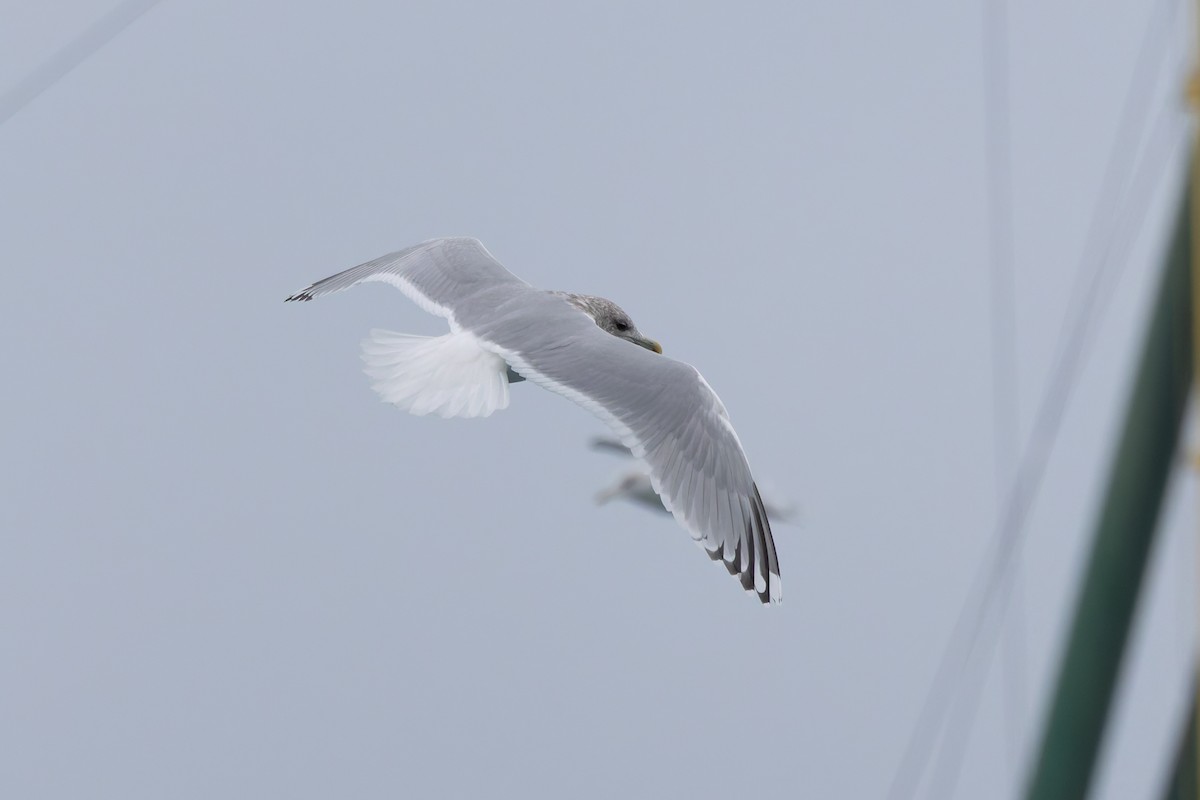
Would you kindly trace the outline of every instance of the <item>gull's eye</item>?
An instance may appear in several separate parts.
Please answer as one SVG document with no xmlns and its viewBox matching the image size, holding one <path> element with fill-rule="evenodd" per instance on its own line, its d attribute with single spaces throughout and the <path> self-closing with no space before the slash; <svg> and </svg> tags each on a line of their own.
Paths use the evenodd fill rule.
<svg viewBox="0 0 1200 800">
<path fill-rule="evenodd" d="M 616 321 L 615 326 L 618 331 L 625 332 L 629 330 L 630 326 L 628 322 L 624 321 Z"/>
</svg>

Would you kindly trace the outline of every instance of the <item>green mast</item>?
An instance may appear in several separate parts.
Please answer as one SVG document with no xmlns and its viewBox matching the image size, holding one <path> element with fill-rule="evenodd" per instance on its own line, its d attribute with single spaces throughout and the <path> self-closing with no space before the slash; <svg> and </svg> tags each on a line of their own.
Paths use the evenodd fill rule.
<svg viewBox="0 0 1200 800">
<path fill-rule="evenodd" d="M 1193 347 L 1190 207 L 1190 188 L 1185 195 L 1165 262 L 1106 492 L 1037 757 L 1026 790 L 1027 800 L 1069 800 L 1086 797 L 1116 684 L 1141 581 L 1179 441 L 1192 378 Z"/>
</svg>

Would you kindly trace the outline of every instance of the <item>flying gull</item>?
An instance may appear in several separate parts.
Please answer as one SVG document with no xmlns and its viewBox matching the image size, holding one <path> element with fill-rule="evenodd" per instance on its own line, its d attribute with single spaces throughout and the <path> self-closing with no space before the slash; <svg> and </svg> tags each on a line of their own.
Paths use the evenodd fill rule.
<svg viewBox="0 0 1200 800">
<path fill-rule="evenodd" d="M 621 472 L 612 484 L 598 492 L 595 498 L 597 505 L 603 505 L 615 499 L 621 498 L 654 511 L 669 514 L 662 502 L 662 499 L 654 489 L 650 473 L 643 464 L 639 463 Z M 793 522 L 798 514 L 794 503 L 786 502 L 768 492 L 762 492 L 764 506 L 769 518 L 777 522 Z M 591 441 L 592 449 L 632 457 L 633 453 L 618 440 L 605 437 L 594 437 Z"/>
<path fill-rule="evenodd" d="M 366 372 L 382 399 L 416 415 L 433 413 L 445 417 L 483 417 L 509 405 L 509 384 L 524 379 L 569 398 L 602 419 L 647 468 L 653 488 L 665 506 L 713 560 L 721 563 L 764 603 L 782 601 L 782 587 L 778 560 L 767 513 L 727 410 L 702 376 L 691 366 L 663 356 L 660 344 L 642 335 L 626 313 L 605 298 L 536 289 L 507 271 L 475 238 L 437 238 L 381 257 L 310 285 L 286 300 L 303 302 L 368 281 L 394 285 L 420 307 L 449 321 L 450 333 L 435 338 L 373 330 L 362 345 Z"/>
</svg>

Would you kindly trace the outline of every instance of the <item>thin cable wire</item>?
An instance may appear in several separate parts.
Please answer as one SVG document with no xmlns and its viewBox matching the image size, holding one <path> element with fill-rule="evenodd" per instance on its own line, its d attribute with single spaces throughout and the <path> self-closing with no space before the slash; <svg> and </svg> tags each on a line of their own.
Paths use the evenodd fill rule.
<svg viewBox="0 0 1200 800">
<path fill-rule="evenodd" d="M 1118 202 L 1122 200 L 1145 116 L 1145 108 L 1162 60 L 1161 31 L 1168 28 L 1175 6 L 1174 0 L 1160 0 L 1145 31 L 1130 85 L 1123 102 L 1117 136 L 1104 175 L 1071 294 L 1075 302 L 1069 307 L 1049 383 L 1036 412 L 1032 431 L 1015 473 L 1001 518 L 992 537 L 989 554 L 980 564 L 936 671 L 890 787 L 888 797 L 897 800 L 913 796 L 944 725 L 951 701 L 959 694 L 959 685 L 977 643 L 982 621 L 1010 564 L 1010 557 L 1021 541 L 1028 510 L 1037 496 L 1064 411 L 1076 381 L 1080 359 L 1094 322 L 1091 316 L 1104 251 L 1110 238 Z"/>
<path fill-rule="evenodd" d="M 1154 198 L 1154 193 L 1162 184 L 1166 168 L 1185 140 L 1186 127 L 1180 121 L 1179 109 L 1165 104 L 1159 111 L 1124 207 L 1104 252 L 1104 268 L 1098 276 L 1089 315 L 1097 324 L 1103 319 Z M 979 637 L 983 644 L 970 653 L 962 690 L 955 700 L 943 739 L 944 746 L 935 762 L 931 797 L 949 797 L 953 795 L 962 764 L 962 757 L 982 694 L 983 681 L 1000 637 L 996 633 L 1004 622 L 1014 584 L 1015 573 L 1011 568 L 1001 572 L 993 611 L 986 610 L 980 625 L 985 634 Z M 1081 344 L 1076 363 L 1084 363 L 1094 340 L 1095 324 Z"/>
<path fill-rule="evenodd" d="M 75 38 L 48 58 L 8 91 L 0 96 L 0 125 L 2 125 L 93 55 L 162 0 L 128 0 L 114 8 L 91 25 Z"/>
<path fill-rule="evenodd" d="M 989 255 L 992 368 L 995 506 L 999 515 L 1015 470 L 1020 421 L 1017 358 L 1016 280 L 1014 253 L 1013 197 L 1011 157 L 1008 0 L 985 0 L 982 18 L 984 93 L 984 131 L 989 220 Z M 1013 563 L 1012 605 L 1004 631 L 1001 671 L 1006 751 L 1010 775 L 1016 775 L 1021 754 L 1024 725 L 1026 657 L 1023 582 L 1023 560 L 1018 552 Z"/>
</svg>

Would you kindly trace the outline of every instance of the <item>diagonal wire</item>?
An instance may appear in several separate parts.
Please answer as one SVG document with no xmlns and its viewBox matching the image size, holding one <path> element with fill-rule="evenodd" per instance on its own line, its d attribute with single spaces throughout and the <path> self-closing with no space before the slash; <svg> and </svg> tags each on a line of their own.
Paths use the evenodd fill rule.
<svg viewBox="0 0 1200 800">
<path fill-rule="evenodd" d="M 892 800 L 913 797 L 937 741 L 977 643 L 983 621 L 1009 568 L 1010 558 L 1019 545 L 1030 506 L 1036 498 L 1065 407 L 1071 395 L 1094 321 L 1091 315 L 1100 276 L 1101 259 L 1108 247 L 1116 212 L 1128 179 L 1153 81 L 1162 62 L 1161 31 L 1167 29 L 1174 13 L 1174 0 L 1159 0 L 1142 40 L 1135 69 L 1123 103 L 1116 141 L 1107 165 L 1070 296 L 1076 300 L 1066 316 L 1051 380 L 1037 410 L 1029 442 L 1022 455 L 992 541 L 990 553 L 980 565 L 942 656 L 890 786 L 888 796 Z"/>
<path fill-rule="evenodd" d="M 1168 103 L 1160 109 L 1117 223 L 1108 237 L 1103 254 L 1103 267 L 1098 273 L 1094 292 L 1089 298 L 1089 316 L 1097 322 L 1103 318 L 1154 197 L 1154 192 L 1161 184 L 1167 167 L 1185 139 L 1185 127 L 1179 124 L 1179 110 Z M 931 797 L 953 797 L 968 738 L 982 694 L 983 681 L 999 638 L 995 633 L 1003 624 L 1015 584 L 1016 572 L 998 563 L 997 599 L 980 620 L 981 645 L 969 653 L 962 688 L 955 699 L 942 741 L 943 745 L 934 767 Z M 1083 363 L 1093 338 L 1089 333 L 1078 352 L 1078 363 Z M 1016 547 L 1008 557 L 1015 558 Z"/>
<path fill-rule="evenodd" d="M 54 53 L 14 86 L 0 96 L 0 125 L 2 125 L 94 54 L 162 0 L 126 0 L 97 20 L 71 41 Z"/>
<path fill-rule="evenodd" d="M 994 473 L 997 514 L 1003 506 L 1016 464 L 1019 433 L 1019 394 L 1017 361 L 1016 278 L 1014 256 L 1013 198 L 1009 79 L 1009 5 L 1007 0 L 985 0 L 983 12 L 984 130 L 989 220 L 989 255 L 993 409 Z M 1003 632 L 1001 675 L 1008 773 L 1016 776 L 1022 749 L 1025 701 L 1025 629 L 1022 558 L 1019 552 L 1014 558 L 1011 597 L 1012 603 Z"/>
</svg>

